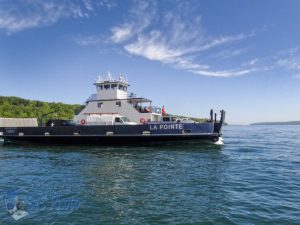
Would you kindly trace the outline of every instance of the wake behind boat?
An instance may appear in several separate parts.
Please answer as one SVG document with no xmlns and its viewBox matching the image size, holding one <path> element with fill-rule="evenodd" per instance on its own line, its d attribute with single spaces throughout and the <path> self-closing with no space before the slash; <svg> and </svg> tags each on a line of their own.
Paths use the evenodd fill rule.
<svg viewBox="0 0 300 225">
<path fill-rule="evenodd" d="M 36 118 L 30 119 L 16 119 L 0 118 L 0 138 L 4 139 L 5 143 L 13 142 L 18 143 L 75 144 L 97 145 L 106 144 L 116 145 L 117 144 L 133 144 L 155 142 L 181 141 L 196 140 L 205 140 L 216 143 L 221 142 L 221 129 L 225 119 L 225 111 L 221 109 L 219 121 L 217 118 L 217 114 L 210 110 L 210 118 L 203 122 L 196 122 L 187 118 L 178 118 L 174 116 L 166 115 L 165 108 L 153 106 L 151 100 L 143 98 L 128 92 L 129 83 L 121 74 L 119 79 L 113 79 L 109 73 L 105 79 L 98 77 L 94 84 L 97 90 L 96 94 L 91 95 L 86 101 L 83 110 L 71 120 L 49 120 L 44 125 L 43 115 L 38 123 Z"/>
</svg>

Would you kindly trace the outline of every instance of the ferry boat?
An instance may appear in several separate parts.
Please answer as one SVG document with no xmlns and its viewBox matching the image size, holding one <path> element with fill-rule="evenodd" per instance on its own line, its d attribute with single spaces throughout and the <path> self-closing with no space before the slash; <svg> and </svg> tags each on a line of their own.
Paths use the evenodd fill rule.
<svg viewBox="0 0 300 225">
<path fill-rule="evenodd" d="M 71 120 L 49 120 L 44 124 L 43 118 L 45 115 L 40 118 L 39 124 L 31 118 L 29 122 L 23 119 L 22 125 L 17 123 L 0 126 L 0 138 L 4 139 L 4 143 L 27 143 L 50 144 L 75 144 L 96 145 L 109 144 L 113 145 L 126 144 L 133 144 L 157 142 L 204 140 L 214 143 L 220 143 L 222 139 L 221 129 L 225 119 L 225 111 L 221 109 L 219 119 L 212 109 L 208 120 L 204 122 L 196 122 L 187 118 L 178 118 L 174 116 L 166 115 L 164 108 L 153 106 L 152 101 L 146 98 L 140 97 L 128 91 L 129 84 L 122 74 L 117 80 L 109 74 L 103 79 L 100 77 L 94 82 L 97 92 L 88 98 L 82 111 Z"/>
</svg>

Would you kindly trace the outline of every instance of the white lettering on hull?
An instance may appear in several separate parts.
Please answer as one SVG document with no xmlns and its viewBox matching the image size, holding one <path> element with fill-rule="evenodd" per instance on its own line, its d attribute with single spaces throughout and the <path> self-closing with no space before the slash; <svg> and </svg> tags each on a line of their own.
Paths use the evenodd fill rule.
<svg viewBox="0 0 300 225">
<path fill-rule="evenodd" d="M 175 124 L 162 124 L 158 125 L 154 124 L 155 125 L 150 125 L 150 130 L 182 130 L 183 128 L 183 124 L 179 124 L 177 123 Z"/>
</svg>

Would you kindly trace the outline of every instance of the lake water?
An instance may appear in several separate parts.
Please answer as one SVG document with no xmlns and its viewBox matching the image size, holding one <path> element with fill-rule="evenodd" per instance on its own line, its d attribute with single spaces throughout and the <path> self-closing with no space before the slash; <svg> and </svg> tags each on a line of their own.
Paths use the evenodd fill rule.
<svg viewBox="0 0 300 225">
<path fill-rule="evenodd" d="M 143 224 L 300 224 L 300 126 L 227 126 L 223 129 L 225 146 L 190 144 L 184 143 L 160 146 L 128 147 L 60 147 L 0 146 L 0 224 Z M 4 201 L 9 195 L 18 195 L 25 203 L 29 215 L 15 222 L 6 211 Z"/>
</svg>

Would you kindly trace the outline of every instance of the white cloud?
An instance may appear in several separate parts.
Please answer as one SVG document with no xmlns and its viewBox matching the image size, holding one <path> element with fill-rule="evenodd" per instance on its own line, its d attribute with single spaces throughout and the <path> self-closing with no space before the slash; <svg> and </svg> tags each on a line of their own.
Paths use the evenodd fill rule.
<svg viewBox="0 0 300 225">
<path fill-rule="evenodd" d="M 287 70 L 298 71 L 300 72 L 300 46 L 295 46 L 297 47 L 290 48 L 286 50 L 282 51 L 281 51 L 274 57 L 278 66 L 282 68 Z"/>
<path fill-rule="evenodd" d="M 247 50 L 247 48 L 244 48 L 240 49 L 229 49 L 223 50 L 219 52 L 218 52 L 212 56 L 215 57 L 225 59 L 229 59 L 240 55 L 246 52 Z M 249 65 L 253 65 L 255 63 L 250 63 L 249 61 Z M 252 59 L 251 61 L 253 61 Z"/>
<path fill-rule="evenodd" d="M 293 76 L 294 79 L 300 79 L 300 74 Z"/>
<path fill-rule="evenodd" d="M 285 50 L 280 51 L 276 54 L 275 58 L 288 57 L 286 56 L 292 57 L 296 55 L 296 56 L 299 55 L 300 49 L 300 45 L 299 45 L 297 46 L 296 46 L 289 48 Z"/>
<path fill-rule="evenodd" d="M 148 0 L 150 1 L 134 1 L 134 3 L 135 7 L 132 8 L 129 13 L 129 17 L 130 17 L 129 21 L 124 24 L 112 28 L 111 30 L 112 34 L 111 38 L 110 38 L 113 43 L 121 43 L 136 35 L 140 33 L 151 24 L 151 22 L 155 19 L 156 11 L 156 4 L 154 1 Z"/>
<path fill-rule="evenodd" d="M 256 58 L 253 59 L 248 62 L 249 65 L 253 65 L 258 64 L 256 63 L 260 60 Z"/>
<path fill-rule="evenodd" d="M 55 23 L 63 18 L 71 17 L 75 18 L 82 17 L 87 17 L 99 7 L 104 6 L 108 8 L 113 7 L 114 1 L 110 2 L 106 0 L 96 0 L 92 1 L 88 0 L 74 0 L 76 1 L 68 0 L 61 1 L 51 0 L 46 1 L 38 0 L 17 0 L 13 1 L 7 0 L 2 0 L 0 3 L 0 29 L 6 30 L 9 34 L 10 33 L 21 31 L 26 29 L 31 28 L 50 25 Z"/>
<path fill-rule="evenodd" d="M 114 7 L 116 7 L 117 4 L 116 4 L 115 0 L 89 0 L 98 6 L 102 7 L 106 7 L 106 8 L 110 9 Z"/>
<path fill-rule="evenodd" d="M 247 69 L 243 70 L 239 69 L 241 70 L 233 70 L 215 71 L 208 71 L 202 70 L 190 71 L 192 72 L 200 75 L 209 76 L 220 77 L 224 77 L 239 76 L 248 74 L 256 70 L 252 69 Z"/>
<path fill-rule="evenodd" d="M 130 37 L 132 36 L 132 29 L 131 25 L 126 24 L 121 27 L 115 27 L 111 30 L 113 34 L 111 38 L 111 39 L 114 43 L 118 43 L 122 42 L 126 40 Z"/>
<path fill-rule="evenodd" d="M 160 40 L 160 32 L 156 31 L 153 31 L 148 37 L 144 36 L 142 36 L 138 37 L 138 40 L 129 44 L 124 46 L 125 50 L 130 53 L 133 54 L 137 55 L 142 56 L 151 60 L 156 60 L 164 62 L 164 63 L 171 62 L 177 57 L 183 54 L 183 53 L 180 49 L 170 48 L 167 45 L 163 40 Z"/>
<path fill-rule="evenodd" d="M 84 46 L 96 45 L 100 43 L 102 40 L 102 38 L 98 36 L 83 36 L 77 35 L 79 36 L 75 36 L 71 38 L 76 44 Z"/>
<path fill-rule="evenodd" d="M 209 65 L 200 62 L 199 58 L 205 58 L 204 52 L 212 50 L 230 44 L 236 43 L 255 35 L 255 30 L 248 33 L 241 33 L 234 35 L 222 35 L 214 37 L 208 37 L 202 29 L 202 19 L 198 12 L 195 17 L 190 11 L 195 9 L 187 2 L 179 2 L 177 7 L 159 13 L 156 9 L 157 5 L 151 1 L 139 1 L 137 6 L 132 9 L 128 17 L 123 24 L 116 26 L 111 29 L 111 39 L 112 43 L 120 45 L 128 53 L 137 56 L 167 64 L 175 68 L 201 75 L 226 77 L 243 75 L 255 71 L 247 65 L 250 68 L 244 68 L 247 66 L 239 66 L 235 68 L 227 70 L 213 70 Z M 242 54 L 242 51 L 233 53 L 236 54 Z"/>
<path fill-rule="evenodd" d="M 252 32 L 248 34 L 242 33 L 238 34 L 234 36 L 224 36 L 215 38 L 200 46 L 199 47 L 197 50 L 200 51 L 208 50 L 215 47 L 230 43 L 244 40 L 245 39 L 249 38 L 253 36 L 253 34 Z"/>
<path fill-rule="evenodd" d="M 244 75 L 254 71 L 254 69 L 239 69 L 219 71 L 210 70 L 210 66 L 202 64 L 197 63 L 193 61 L 193 57 L 188 57 L 189 53 L 195 50 L 189 50 L 180 46 L 176 47 L 174 46 L 172 47 L 168 46 L 168 42 L 161 40 L 161 36 L 160 32 L 156 31 L 151 33 L 148 37 L 143 36 L 138 38 L 138 40 L 132 43 L 125 45 L 124 48 L 127 52 L 134 55 L 141 56 L 150 60 L 154 60 L 159 61 L 165 64 L 169 64 L 176 68 L 181 69 L 197 74 L 207 76 L 213 76 L 224 77 L 237 76 Z"/>
<path fill-rule="evenodd" d="M 299 70 L 300 72 L 300 56 L 295 56 L 297 57 L 292 57 L 284 59 L 279 59 L 277 62 L 278 66 L 282 67 L 289 70 Z"/>
</svg>

